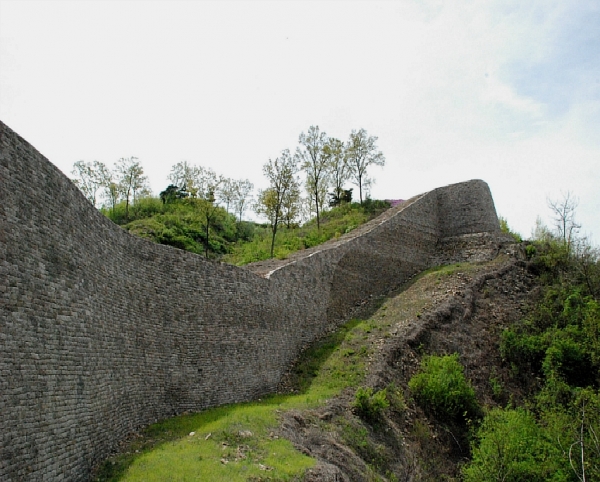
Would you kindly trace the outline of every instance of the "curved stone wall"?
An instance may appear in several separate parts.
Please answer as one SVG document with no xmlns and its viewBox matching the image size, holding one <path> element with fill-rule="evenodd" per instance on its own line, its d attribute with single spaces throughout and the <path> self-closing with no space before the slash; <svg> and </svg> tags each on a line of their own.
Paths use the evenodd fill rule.
<svg viewBox="0 0 600 482">
<path fill-rule="evenodd" d="M 196 411 L 212 406 L 252 399 L 273 390 L 301 349 L 340 321 L 363 299 L 383 293 L 438 261 L 443 240 L 483 232 L 491 240 L 491 250 L 497 248 L 498 222 L 489 189 L 483 181 L 471 181 L 431 191 L 390 210 L 380 218 L 335 241 L 297 255 L 263 277 L 255 266 L 245 269 L 207 261 L 200 256 L 133 237 L 100 214 L 81 194 L 72 182 L 17 134 L 0 122 L 0 481 L 35 480 L 87 480 L 92 469 L 128 434 L 156 420 L 185 411 Z"/>
</svg>

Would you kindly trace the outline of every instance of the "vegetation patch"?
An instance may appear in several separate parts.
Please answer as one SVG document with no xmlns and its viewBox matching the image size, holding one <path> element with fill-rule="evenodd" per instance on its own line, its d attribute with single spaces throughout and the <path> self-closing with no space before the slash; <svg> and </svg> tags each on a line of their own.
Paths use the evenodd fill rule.
<svg viewBox="0 0 600 482">
<path fill-rule="evenodd" d="M 290 377 L 298 393 L 294 395 L 273 395 L 256 402 L 238 404 L 211 409 L 197 414 L 183 415 L 150 426 L 126 445 L 121 454 L 110 458 L 100 469 L 94 480 L 107 481 L 197 480 L 198 475 L 210 481 L 294 480 L 315 464 L 315 460 L 294 449 L 292 443 L 275 435 L 279 414 L 292 409 L 300 410 L 318 407 L 328 399 L 337 395 L 345 388 L 358 385 L 364 379 L 366 351 L 361 351 L 358 333 L 362 331 L 364 321 L 351 320 L 334 333 L 318 342 L 303 354 Z"/>
<path fill-rule="evenodd" d="M 409 382 L 409 387 L 418 403 L 426 410 L 431 412 L 440 417 L 446 417 L 456 421 L 469 416 L 474 416 L 478 413 L 479 409 L 474 390 L 465 377 L 463 368 L 458 359 L 458 354 L 442 356 L 426 356 L 422 359 L 420 372 L 411 378 Z"/>
</svg>

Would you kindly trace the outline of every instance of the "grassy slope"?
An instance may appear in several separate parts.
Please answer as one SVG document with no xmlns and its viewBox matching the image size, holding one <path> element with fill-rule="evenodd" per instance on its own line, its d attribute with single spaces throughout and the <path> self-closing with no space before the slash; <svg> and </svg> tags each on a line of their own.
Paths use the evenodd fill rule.
<svg viewBox="0 0 600 482">
<path fill-rule="evenodd" d="M 190 199 L 164 204 L 157 198 L 144 198 L 139 200 L 130 208 L 129 221 L 125 221 L 125 210 L 124 203 L 120 203 L 114 210 L 103 210 L 104 214 L 133 234 L 163 244 L 169 245 L 201 255 L 205 253 L 205 233 L 206 219 L 205 215 L 207 206 L 212 217 L 209 232 L 209 257 L 232 264 L 241 265 L 268 259 L 270 254 L 271 232 L 269 227 L 251 222 L 236 222 L 235 217 L 219 207 L 213 210 L 202 200 Z M 389 207 L 387 202 L 367 200 L 363 205 L 357 203 L 347 204 L 322 212 L 320 229 L 317 228 L 315 218 L 299 227 L 291 227 L 279 226 L 274 253 L 274 258 L 283 259 L 296 251 L 312 247 L 350 231 L 379 215 Z"/>
<path fill-rule="evenodd" d="M 290 480 L 314 465 L 315 461 L 295 450 L 290 442 L 275 435 L 278 414 L 286 410 L 311 408 L 338 394 L 344 388 L 358 384 L 364 375 L 364 364 L 367 351 L 361 343 L 362 335 L 371 329 L 370 323 L 353 320 L 342 327 L 334 334 L 323 340 L 306 353 L 297 369 L 299 393 L 294 395 L 274 395 L 259 401 L 215 408 L 198 414 L 184 415 L 151 426 L 128 443 L 123 454 L 113 457 L 106 462 L 95 480 L 147 480 L 193 480 L 200 475 L 207 481 L 244 481 L 251 477 L 269 476 L 278 480 Z"/>
</svg>

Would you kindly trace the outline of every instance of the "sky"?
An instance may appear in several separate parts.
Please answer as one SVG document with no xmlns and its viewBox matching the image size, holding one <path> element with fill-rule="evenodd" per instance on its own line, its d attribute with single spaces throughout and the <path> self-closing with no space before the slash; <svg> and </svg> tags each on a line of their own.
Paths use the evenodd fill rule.
<svg viewBox="0 0 600 482">
<path fill-rule="evenodd" d="M 600 244 L 600 4 L 597 0 L 379 1 L 281 1 L 19 0 L 0 0 L 0 119 L 28 141 L 68 176 L 75 162 L 99 160 L 110 166 L 121 157 L 138 157 L 156 195 L 167 186 L 170 168 L 181 160 L 211 168 L 227 177 L 251 180 L 258 189 L 267 186 L 261 167 L 286 149 L 296 150 L 299 135 L 314 124 L 330 136 L 346 141 L 353 129 L 366 129 L 386 158 L 386 166 L 369 169 L 375 181 L 370 194 L 375 199 L 405 199 L 444 185 L 479 178 L 489 183 L 498 213 L 523 237 L 530 237 L 538 216 L 548 225 L 553 224 L 547 202 L 571 192 L 579 201 L 575 217 L 594 244 Z"/>
</svg>

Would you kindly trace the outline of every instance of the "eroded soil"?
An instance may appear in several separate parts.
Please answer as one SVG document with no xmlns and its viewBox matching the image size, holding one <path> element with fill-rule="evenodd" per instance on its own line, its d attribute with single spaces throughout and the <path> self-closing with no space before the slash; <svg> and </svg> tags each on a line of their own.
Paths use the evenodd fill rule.
<svg viewBox="0 0 600 482">
<path fill-rule="evenodd" d="M 454 265 L 422 274 L 384 299 L 371 301 L 373 329 L 365 335 L 364 343 L 369 349 L 368 371 L 364 385 L 379 389 L 393 387 L 403 395 L 405 403 L 392 404 L 377 421 L 365 421 L 354 413 L 352 407 L 356 387 L 350 388 L 318 409 L 290 412 L 282 415 L 280 435 L 291 440 L 304 453 L 317 458 L 319 464 L 306 475 L 305 481 L 452 480 L 458 477 L 459 465 L 469 457 L 468 425 L 438 419 L 411 399 L 408 381 L 417 371 L 423 355 L 458 353 L 467 377 L 473 384 L 478 400 L 483 407 L 505 404 L 510 397 L 517 402 L 521 397 L 520 387 L 509 376 L 509 367 L 503 364 L 499 351 L 499 336 L 503 329 L 523 316 L 536 290 L 533 276 L 527 271 L 525 263 L 512 257 L 502 256 L 488 263 Z M 284 384 L 293 386 L 293 375 Z"/>
</svg>

